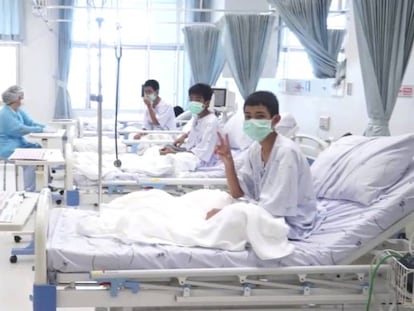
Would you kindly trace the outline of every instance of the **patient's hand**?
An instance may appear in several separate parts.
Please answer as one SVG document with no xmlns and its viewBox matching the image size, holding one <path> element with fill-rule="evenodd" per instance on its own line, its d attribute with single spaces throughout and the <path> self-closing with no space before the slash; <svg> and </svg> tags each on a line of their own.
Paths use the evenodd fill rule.
<svg viewBox="0 0 414 311">
<path fill-rule="evenodd" d="M 172 148 L 168 147 L 163 147 L 165 148 L 160 149 L 160 155 L 165 155 L 171 153 L 176 153 Z"/>
<path fill-rule="evenodd" d="M 206 220 L 210 219 L 212 217 L 217 214 L 217 213 L 221 211 L 221 209 L 213 208 L 215 209 L 211 209 L 206 215 Z"/>
<path fill-rule="evenodd" d="M 231 149 L 229 141 L 229 138 L 227 134 L 226 134 L 224 138 L 220 133 L 217 133 L 219 139 L 219 143 L 215 148 L 215 154 L 219 156 L 222 161 L 224 162 L 232 157 L 231 153 Z"/>
<path fill-rule="evenodd" d="M 134 140 L 138 140 L 142 138 L 144 135 L 144 133 L 138 133 L 134 135 L 133 138 Z"/>
<path fill-rule="evenodd" d="M 179 147 L 184 143 L 186 138 L 187 138 L 187 135 L 184 134 L 176 140 L 173 144 L 178 147 Z"/>
<path fill-rule="evenodd" d="M 144 96 L 143 99 L 145 105 L 149 108 L 153 107 L 152 106 L 152 102 L 149 97 L 150 96 Z"/>
</svg>

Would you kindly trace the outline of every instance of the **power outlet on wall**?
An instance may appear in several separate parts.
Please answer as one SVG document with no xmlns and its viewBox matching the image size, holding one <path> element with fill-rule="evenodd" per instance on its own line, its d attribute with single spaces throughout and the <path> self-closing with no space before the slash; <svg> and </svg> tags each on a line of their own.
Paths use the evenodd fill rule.
<svg viewBox="0 0 414 311">
<path fill-rule="evenodd" d="M 330 117 L 328 116 L 320 116 L 319 119 L 319 129 L 323 130 L 328 131 L 330 127 Z"/>
</svg>

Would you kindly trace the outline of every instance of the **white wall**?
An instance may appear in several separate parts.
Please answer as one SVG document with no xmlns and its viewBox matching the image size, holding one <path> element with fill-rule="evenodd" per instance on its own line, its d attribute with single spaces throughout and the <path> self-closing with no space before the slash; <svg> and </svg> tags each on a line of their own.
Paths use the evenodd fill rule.
<svg viewBox="0 0 414 311">
<path fill-rule="evenodd" d="M 34 120 L 41 122 L 47 122 L 53 118 L 55 97 L 56 91 L 53 77 L 56 71 L 57 39 L 56 31 L 51 31 L 44 21 L 32 14 L 31 2 L 26 0 L 25 39 L 20 49 L 20 63 L 19 82 L 25 90 L 25 104 L 24 108 Z"/>
<path fill-rule="evenodd" d="M 279 94 L 281 112 L 292 112 L 298 120 L 302 131 L 311 134 L 318 135 L 324 138 L 331 137 L 337 137 L 349 131 L 359 135 L 363 132 L 368 121 L 365 104 L 365 100 L 354 27 L 352 17 L 350 15 L 348 40 L 346 50 L 348 60 L 347 79 L 353 86 L 352 96 L 336 97 L 309 97 Z M 20 81 L 26 92 L 26 109 L 34 119 L 45 122 L 53 117 L 54 104 L 56 89 L 54 79 L 56 64 L 57 38 L 56 31 L 50 31 L 44 22 L 37 17 L 33 16 L 29 3 L 26 8 L 26 39 L 21 49 L 20 60 Z M 390 124 L 391 134 L 397 134 L 409 132 L 414 132 L 414 123 L 412 119 L 414 115 L 414 98 L 399 98 L 396 105 Z M 267 4 L 266 0 L 255 1 L 245 0 L 226 0 L 226 8 L 246 10 L 251 9 L 267 9 Z M 414 85 L 414 56 L 412 56 L 408 66 L 403 84 Z M 327 132 L 318 130 L 319 115 L 326 115 L 331 117 L 331 129 Z M 259 84 L 259 88 L 264 89 L 276 90 L 276 81 L 272 79 L 263 79 Z"/>
</svg>

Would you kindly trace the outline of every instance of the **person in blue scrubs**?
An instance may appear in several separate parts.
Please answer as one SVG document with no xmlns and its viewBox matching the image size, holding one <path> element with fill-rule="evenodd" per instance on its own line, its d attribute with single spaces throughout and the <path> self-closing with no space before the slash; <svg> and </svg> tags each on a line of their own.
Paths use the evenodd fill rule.
<svg viewBox="0 0 414 311">
<path fill-rule="evenodd" d="M 33 121 L 25 111 L 21 109 L 22 102 L 24 97 L 24 93 L 22 88 L 18 86 L 12 86 L 2 93 L 3 106 L 0 110 L 0 158 L 7 159 L 13 152 L 17 148 L 41 148 L 40 144 L 28 142 L 24 137 L 26 135 L 30 133 L 36 133 L 43 132 L 45 125 Z M 29 167 L 24 167 L 24 185 L 25 191 L 35 191 L 35 167 L 27 166 Z"/>
</svg>

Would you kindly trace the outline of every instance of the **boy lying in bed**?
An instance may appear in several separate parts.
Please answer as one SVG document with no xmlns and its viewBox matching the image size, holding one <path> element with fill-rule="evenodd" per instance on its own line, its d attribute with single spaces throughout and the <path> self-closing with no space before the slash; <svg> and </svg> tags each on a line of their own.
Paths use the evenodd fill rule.
<svg viewBox="0 0 414 311">
<path fill-rule="evenodd" d="M 292 140 L 276 133 L 274 129 L 280 119 L 278 101 L 275 95 L 270 92 L 260 91 L 252 94 L 245 100 L 244 109 L 245 120 L 243 127 L 244 132 L 255 141 L 249 148 L 241 170 L 236 172 L 233 159 L 231 154 L 228 136 L 224 137 L 218 134 L 219 142 L 214 152 L 220 157 L 224 164 L 230 193 L 235 198 L 244 197 L 248 200 L 257 203 L 275 217 L 284 217 L 286 222 L 290 227 L 288 235 L 289 239 L 302 239 L 308 237 L 315 225 L 317 216 L 316 203 L 310 170 L 307 160 L 298 147 Z M 206 219 L 214 216 L 221 209 L 213 209 L 207 213 Z"/>
<path fill-rule="evenodd" d="M 180 152 L 192 152 L 200 161 L 200 166 L 207 166 L 214 165 L 217 160 L 214 153 L 214 149 L 218 142 L 216 133 L 218 129 L 218 120 L 214 113 L 209 111 L 209 104 L 213 94 L 213 91 L 210 86 L 206 84 L 199 83 L 192 86 L 189 90 L 189 99 L 190 97 L 189 109 L 193 115 L 192 125 L 189 134 L 185 134 L 175 141 L 173 145 L 167 145 L 159 151 L 161 155 Z"/>
</svg>

